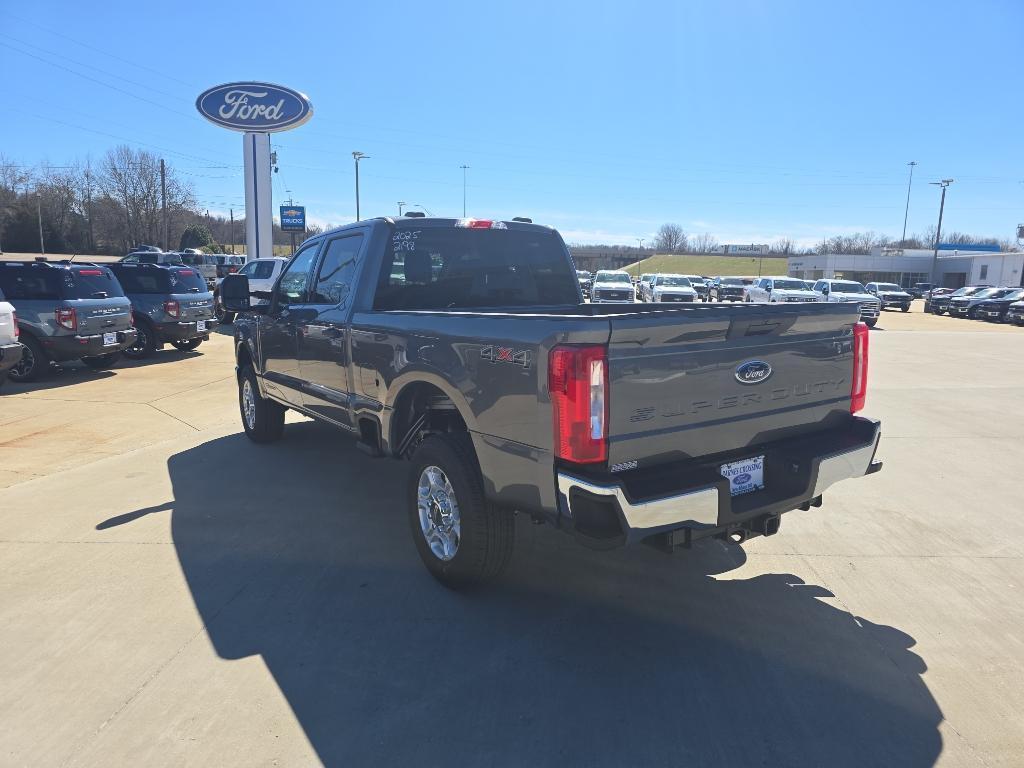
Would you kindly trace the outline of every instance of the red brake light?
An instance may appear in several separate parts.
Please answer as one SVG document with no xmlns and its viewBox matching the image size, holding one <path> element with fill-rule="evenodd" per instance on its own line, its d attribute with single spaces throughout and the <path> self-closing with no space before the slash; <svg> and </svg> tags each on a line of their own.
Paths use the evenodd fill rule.
<svg viewBox="0 0 1024 768">
<path fill-rule="evenodd" d="M 77 314 L 75 308 L 57 308 L 55 311 L 55 318 L 58 325 L 67 330 L 76 331 L 78 326 L 77 319 Z"/>
<path fill-rule="evenodd" d="M 456 227 L 462 228 L 483 229 L 507 229 L 506 225 L 503 221 L 485 220 L 469 218 L 463 218 L 456 221 Z"/>
<path fill-rule="evenodd" d="M 554 437 L 554 450 L 556 457 L 577 463 L 594 463 L 607 461 L 607 417 L 608 409 L 607 392 L 608 388 L 607 351 L 603 346 L 560 346 L 552 349 L 549 358 L 549 392 L 553 409 Z"/>
<path fill-rule="evenodd" d="M 12 319 L 14 330 L 14 338 L 18 339 L 20 335 L 20 329 L 18 325 L 17 317 L 16 313 L 12 313 Z"/>
<path fill-rule="evenodd" d="M 170 301 L 165 301 L 163 306 L 165 313 L 172 317 L 180 317 L 180 305 L 178 301 Z"/>
<path fill-rule="evenodd" d="M 101 276 L 104 274 L 102 270 L 98 269 L 80 269 L 77 274 L 88 276 Z"/>
<path fill-rule="evenodd" d="M 869 349 L 869 330 L 866 324 L 862 322 L 854 324 L 853 367 L 850 410 L 851 414 L 859 412 L 865 407 L 868 371 Z"/>
<path fill-rule="evenodd" d="M 196 273 L 192 270 L 188 269 L 178 270 L 179 275 L 184 276 L 191 276 L 195 274 Z"/>
</svg>

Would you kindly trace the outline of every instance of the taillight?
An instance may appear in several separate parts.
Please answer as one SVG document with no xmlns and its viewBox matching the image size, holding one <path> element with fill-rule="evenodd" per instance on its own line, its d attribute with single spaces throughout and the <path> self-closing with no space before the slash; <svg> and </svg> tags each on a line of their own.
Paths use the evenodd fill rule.
<svg viewBox="0 0 1024 768">
<path fill-rule="evenodd" d="M 172 317 L 180 317 L 180 305 L 178 301 L 170 300 L 169 301 L 165 301 L 163 306 L 166 314 Z"/>
<path fill-rule="evenodd" d="M 866 324 L 858 321 L 854 326 L 853 363 L 853 367 L 850 410 L 851 414 L 856 413 L 863 409 L 865 405 L 867 384 L 869 353 L 869 330 Z"/>
<path fill-rule="evenodd" d="M 549 358 L 549 390 L 553 411 L 555 456 L 576 463 L 593 463 L 607 461 L 607 435 L 608 391 L 607 350 L 604 346 L 558 346 L 551 350 Z"/>
<path fill-rule="evenodd" d="M 58 308 L 55 312 L 56 321 L 59 326 L 67 330 L 76 331 L 78 327 L 76 310 L 73 308 Z"/>
<path fill-rule="evenodd" d="M 458 219 L 455 226 L 460 228 L 483 229 L 507 229 L 507 225 L 503 221 L 485 220 L 469 218 Z"/>
<path fill-rule="evenodd" d="M 18 325 L 17 317 L 16 313 L 12 313 L 12 318 L 14 333 L 14 338 L 18 339 L 20 335 L 20 329 Z"/>
</svg>

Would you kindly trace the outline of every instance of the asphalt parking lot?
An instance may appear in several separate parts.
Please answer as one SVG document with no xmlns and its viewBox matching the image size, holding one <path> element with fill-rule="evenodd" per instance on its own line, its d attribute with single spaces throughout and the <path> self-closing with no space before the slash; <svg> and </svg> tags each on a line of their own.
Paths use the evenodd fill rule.
<svg viewBox="0 0 1024 768">
<path fill-rule="evenodd" d="M 341 434 L 292 414 L 282 443 L 254 446 L 240 432 L 229 336 L 217 335 L 195 353 L 164 351 L 149 360 L 98 373 L 75 364 L 34 385 L 6 385 L 0 396 L 0 766 L 209 765 L 784 765 L 1013 766 L 1024 762 L 1024 524 L 1020 480 L 1024 457 L 1024 329 L 923 314 L 917 301 L 912 313 L 885 312 L 872 337 L 867 414 L 883 419 L 882 473 L 835 486 L 820 510 L 786 514 L 779 536 L 732 548 L 717 543 L 669 557 L 644 547 L 605 553 L 587 551 L 552 531 L 521 520 L 514 564 L 498 584 L 471 595 L 452 594 L 433 582 L 419 562 L 402 510 L 403 464 L 365 457 Z"/>
</svg>

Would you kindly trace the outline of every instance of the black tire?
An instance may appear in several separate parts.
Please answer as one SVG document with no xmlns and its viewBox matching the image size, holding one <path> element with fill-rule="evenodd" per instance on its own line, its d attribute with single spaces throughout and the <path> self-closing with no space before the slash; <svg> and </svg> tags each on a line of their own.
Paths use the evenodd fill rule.
<svg viewBox="0 0 1024 768">
<path fill-rule="evenodd" d="M 214 314 L 219 323 L 224 324 L 232 324 L 235 318 L 235 313 L 225 310 L 218 294 L 214 298 Z"/>
<path fill-rule="evenodd" d="M 195 350 L 204 340 L 203 338 L 192 338 L 194 339 L 182 340 L 174 340 L 170 342 L 174 347 L 180 351 L 186 352 Z"/>
<path fill-rule="evenodd" d="M 420 557 L 430 573 L 443 585 L 452 589 L 467 589 L 496 578 L 508 566 L 514 546 L 515 524 L 513 513 L 488 503 L 484 495 L 482 480 L 471 442 L 467 435 L 431 435 L 419 445 L 413 457 L 408 492 L 408 511 L 410 527 Z M 421 521 L 419 486 L 430 466 L 440 470 L 453 491 L 459 519 L 458 539 L 454 553 L 447 561 L 432 551 Z"/>
<path fill-rule="evenodd" d="M 268 443 L 280 439 L 283 433 L 286 408 L 277 402 L 264 398 L 259 393 L 259 387 L 252 367 L 248 364 L 239 374 L 239 405 L 243 426 L 247 436 L 256 443 Z M 251 397 L 252 412 L 247 412 L 247 397 Z"/>
<path fill-rule="evenodd" d="M 871 328 L 875 327 L 879 319 L 875 318 L 871 318 L 864 321 L 869 328 Z"/>
<path fill-rule="evenodd" d="M 81 362 L 93 370 L 106 370 L 115 366 L 122 356 L 120 351 L 97 356 L 81 358 Z"/>
<path fill-rule="evenodd" d="M 904 305 L 902 306 L 901 307 L 901 311 L 905 313 L 910 311 L 910 306 L 908 305 Z"/>
<path fill-rule="evenodd" d="M 50 359 L 36 339 L 30 335 L 22 333 L 20 339 L 22 346 L 22 356 L 18 364 L 8 371 L 8 375 L 11 380 L 19 383 L 36 381 L 49 369 Z"/>
<path fill-rule="evenodd" d="M 137 334 L 136 340 L 133 345 L 122 350 L 123 354 L 130 359 L 141 359 L 149 357 L 155 352 L 158 342 L 158 335 L 154 326 L 147 320 L 139 320 L 135 327 Z"/>
</svg>

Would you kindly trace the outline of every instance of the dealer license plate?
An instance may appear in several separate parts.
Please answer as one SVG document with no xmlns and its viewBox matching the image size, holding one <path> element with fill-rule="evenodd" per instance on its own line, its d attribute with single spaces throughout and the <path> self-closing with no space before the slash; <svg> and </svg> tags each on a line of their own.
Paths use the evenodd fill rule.
<svg viewBox="0 0 1024 768">
<path fill-rule="evenodd" d="M 205 320 L 201 320 L 196 322 L 197 328 L 197 332 L 202 332 L 207 330 L 207 325 Z"/>
<path fill-rule="evenodd" d="M 118 342 L 116 333 L 103 333 L 103 345 L 106 346 L 116 345 Z"/>
<path fill-rule="evenodd" d="M 730 481 L 730 491 L 733 496 L 755 491 L 764 488 L 763 474 L 764 466 L 764 457 L 763 455 L 721 465 L 720 473 Z"/>
</svg>

